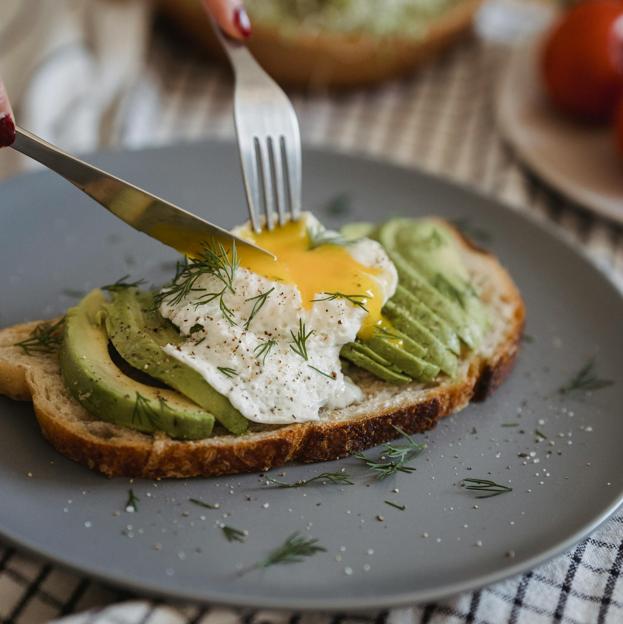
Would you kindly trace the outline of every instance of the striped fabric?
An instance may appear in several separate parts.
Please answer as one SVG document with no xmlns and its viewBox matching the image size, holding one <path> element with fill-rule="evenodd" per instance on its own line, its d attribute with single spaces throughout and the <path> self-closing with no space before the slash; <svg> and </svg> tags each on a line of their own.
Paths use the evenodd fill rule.
<svg viewBox="0 0 623 624">
<path fill-rule="evenodd" d="M 153 36 L 148 28 L 148 7 L 138 0 L 121 3 L 102 0 L 3 0 L 4 19 L 0 22 L 0 70 L 16 100 L 16 109 L 22 125 L 69 149 L 87 150 L 99 145 L 137 147 L 211 137 L 232 137 L 231 83 L 227 72 L 190 54 L 163 24 L 158 24 Z M 467 42 L 411 78 L 369 91 L 337 96 L 294 94 L 293 100 L 300 117 L 304 143 L 370 155 L 438 173 L 475 187 L 541 219 L 553 222 L 623 288 L 623 228 L 595 217 L 550 191 L 523 169 L 496 132 L 492 96 L 496 81 L 507 59 L 508 49 L 474 39 Z M 175 623 L 230 624 L 291 623 L 308 624 L 514 623 L 518 624 L 623 622 L 623 515 L 618 515 L 569 553 L 518 578 L 436 604 L 358 616 L 236 611 L 228 609 L 155 604 L 55 568 L 0 543 L 0 622 L 37 623 L 68 615 L 67 622 L 101 624 Z M 0 152 L 0 177 L 26 166 L 7 151 Z M 51 104 L 49 94 L 61 83 L 62 89 Z M 27 41 L 37 38 L 36 53 Z M 41 94 L 47 94 L 42 108 Z"/>
</svg>

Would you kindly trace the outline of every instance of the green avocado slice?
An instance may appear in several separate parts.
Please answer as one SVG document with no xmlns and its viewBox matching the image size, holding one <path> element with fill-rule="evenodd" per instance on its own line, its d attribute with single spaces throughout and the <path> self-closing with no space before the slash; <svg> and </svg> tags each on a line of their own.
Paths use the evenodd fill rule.
<svg viewBox="0 0 623 624">
<path fill-rule="evenodd" d="M 340 353 L 341 356 L 357 366 L 370 372 L 382 380 L 398 384 L 404 384 L 412 381 L 410 377 L 402 374 L 399 370 L 395 369 L 391 363 L 360 344 L 362 343 L 349 343 L 343 347 Z"/>
<path fill-rule="evenodd" d="M 397 328 L 409 336 L 428 350 L 426 357 L 426 361 L 437 366 L 444 372 L 450 376 L 455 376 L 458 366 L 458 357 L 453 353 L 437 338 L 431 333 L 427 327 L 413 317 L 406 309 L 390 300 L 385 305 L 383 311 Z"/>
<path fill-rule="evenodd" d="M 459 337 L 453 329 L 424 303 L 399 284 L 391 300 L 406 309 L 415 319 L 421 323 L 448 348 L 454 353 L 460 355 L 461 347 Z"/>
<path fill-rule="evenodd" d="M 177 344 L 181 342 L 181 337 L 174 327 L 164 319 L 154 309 L 152 293 L 140 293 L 134 288 L 126 288 L 112 293 L 110 303 L 105 305 L 105 322 L 109 338 L 123 359 L 134 367 L 167 384 L 205 409 L 210 411 L 221 424 L 234 434 L 244 433 L 248 428 L 249 421 L 240 414 L 231 404 L 228 399 L 212 388 L 199 373 L 166 353 L 162 348 L 165 344 Z"/>
<path fill-rule="evenodd" d="M 60 361 L 62 376 L 68 391 L 92 414 L 109 422 L 147 433 L 164 432 L 173 438 L 193 440 L 210 437 L 215 421 L 214 416 L 186 398 L 171 390 L 158 388 L 138 382 L 122 372 L 112 360 L 108 348 L 108 337 L 103 324 L 103 308 L 105 301 L 103 293 L 97 289 L 90 292 L 78 305 L 67 312 Z"/>
<path fill-rule="evenodd" d="M 413 355 L 406 350 L 401 342 L 386 338 L 381 335 L 377 335 L 365 341 L 365 345 L 392 364 L 406 374 L 416 379 L 423 381 L 430 381 L 436 378 L 440 371 L 439 367 L 429 363 L 418 357 Z"/>
<path fill-rule="evenodd" d="M 462 262 L 453 236 L 441 222 L 428 219 L 407 219 L 395 218 L 383 224 L 379 230 L 379 239 L 396 265 L 403 285 L 449 323 L 467 345 L 473 348 L 481 341 L 487 322 L 485 309 L 470 283 L 469 275 Z"/>
</svg>

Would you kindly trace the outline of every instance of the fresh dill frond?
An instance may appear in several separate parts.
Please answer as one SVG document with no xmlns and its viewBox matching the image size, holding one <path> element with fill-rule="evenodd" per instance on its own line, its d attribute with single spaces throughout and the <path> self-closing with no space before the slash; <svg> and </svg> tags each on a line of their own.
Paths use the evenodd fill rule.
<svg viewBox="0 0 623 624">
<path fill-rule="evenodd" d="M 336 377 L 335 378 L 335 373 L 330 374 L 325 372 L 318 368 L 310 364 L 307 365 L 307 366 L 318 373 L 334 381 L 335 381 Z"/>
<path fill-rule="evenodd" d="M 325 206 L 324 210 L 328 215 L 336 217 L 347 215 L 352 209 L 352 198 L 346 193 L 341 193 L 329 200 Z"/>
<path fill-rule="evenodd" d="M 245 532 L 230 526 L 226 525 L 222 525 L 221 529 L 227 541 L 232 542 L 237 542 L 244 543 L 246 538 L 246 534 Z"/>
<path fill-rule="evenodd" d="M 267 357 L 272 348 L 276 346 L 277 342 L 273 339 L 269 339 L 262 342 L 255 347 L 253 351 L 257 359 L 262 361 L 261 362 L 263 366 Z"/>
<path fill-rule="evenodd" d="M 160 411 L 154 409 L 149 400 L 138 392 L 136 394 L 135 403 L 131 419 L 133 424 L 145 423 L 155 429 L 158 429 L 161 421 L 161 415 L 166 406 L 165 398 L 159 397 L 160 407 Z"/>
<path fill-rule="evenodd" d="M 535 437 L 539 438 L 537 439 L 546 440 L 548 436 L 538 429 L 535 429 L 534 431 Z"/>
<path fill-rule="evenodd" d="M 307 230 L 309 245 L 308 249 L 311 250 L 315 249 L 323 245 L 331 245 L 344 246 L 348 244 L 348 242 L 343 236 L 338 233 L 327 230 L 321 227 L 308 227 Z"/>
<path fill-rule="evenodd" d="M 228 322 L 230 326 L 236 326 L 237 324 L 235 320 L 233 311 L 226 303 L 223 296 L 225 292 L 222 292 L 219 301 L 219 308 L 222 314 L 224 319 Z"/>
<path fill-rule="evenodd" d="M 246 322 L 244 328 L 249 329 L 250 324 L 253 319 L 265 304 L 268 297 L 274 290 L 275 287 L 273 287 L 268 290 L 253 297 L 244 300 L 248 302 L 253 301 L 254 303 L 252 309 Z"/>
<path fill-rule="evenodd" d="M 406 510 L 406 506 L 402 504 L 399 504 L 385 499 L 384 503 L 401 511 L 402 511 Z"/>
<path fill-rule="evenodd" d="M 611 386 L 614 382 L 611 380 L 598 378 L 595 371 L 595 361 L 593 357 L 575 374 L 569 382 L 558 389 L 558 393 L 562 395 L 567 395 L 572 393 L 581 391 L 586 392 L 599 390 Z"/>
<path fill-rule="evenodd" d="M 205 292 L 205 289 L 196 287 L 196 283 L 199 278 L 207 274 L 215 277 L 221 282 L 223 289 L 217 293 L 209 293 L 222 298 L 223 293 L 227 290 L 234 292 L 233 284 L 236 271 L 239 265 L 238 253 L 234 242 L 229 252 L 220 241 L 214 240 L 204 243 L 201 251 L 197 257 L 187 259 L 183 262 L 178 264 L 174 279 L 155 295 L 155 305 L 158 306 L 165 302 L 176 306 L 193 292 Z"/>
<path fill-rule="evenodd" d="M 417 442 L 408 434 L 398 427 L 393 427 L 407 440 L 407 444 L 401 445 L 397 445 L 393 443 L 385 443 L 383 446 L 383 452 L 378 460 L 374 460 L 367 457 L 362 453 L 358 453 L 353 456 L 364 462 L 369 469 L 374 473 L 377 479 L 382 480 L 394 475 L 399 472 L 406 473 L 411 473 L 415 471 L 415 468 L 405 464 L 423 451 L 427 444 Z"/>
<path fill-rule="evenodd" d="M 512 488 L 487 479 L 471 478 L 466 478 L 461 481 L 460 485 L 468 490 L 484 494 L 477 495 L 476 498 L 488 498 L 512 491 Z"/>
<path fill-rule="evenodd" d="M 217 367 L 217 368 L 221 373 L 230 378 L 234 378 L 235 377 L 239 374 L 234 368 L 226 367 Z"/>
<path fill-rule="evenodd" d="M 212 510 L 215 510 L 220 508 L 220 504 L 211 504 L 195 498 L 189 498 L 188 501 L 198 506 Z"/>
<path fill-rule="evenodd" d="M 354 305 L 361 308 L 365 311 L 367 311 L 365 304 L 368 298 L 366 295 L 358 294 L 346 294 L 339 292 L 326 292 L 324 297 L 317 298 L 312 300 L 312 302 L 331 301 L 338 299 L 343 299 L 348 301 Z"/>
<path fill-rule="evenodd" d="M 138 511 L 138 504 L 140 500 L 134 493 L 132 489 L 128 489 L 128 498 L 125 507 L 126 512 L 133 513 Z"/>
<path fill-rule="evenodd" d="M 318 482 L 322 485 L 328 484 L 349 485 L 353 485 L 349 474 L 345 472 L 324 472 L 308 479 L 300 480 L 290 483 L 280 481 L 271 477 L 267 477 L 267 480 L 277 488 L 282 489 L 303 487 Z"/>
<path fill-rule="evenodd" d="M 41 354 L 50 354 L 56 352 L 61 346 L 63 339 L 63 331 L 65 318 L 64 317 L 54 322 L 45 322 L 37 324 L 27 338 L 14 344 L 14 346 L 20 347 L 26 355 Z"/>
<path fill-rule="evenodd" d="M 305 323 L 300 317 L 299 320 L 298 330 L 296 334 L 290 329 L 292 340 L 290 347 L 297 355 L 301 356 L 304 360 L 308 361 L 307 345 L 307 341 L 314 332 L 314 330 L 307 332 Z"/>
<path fill-rule="evenodd" d="M 326 552 L 325 548 L 318 544 L 318 540 L 313 538 L 309 539 L 304 538 L 297 531 L 287 538 L 283 544 L 269 552 L 265 558 L 254 565 L 252 569 L 258 569 L 267 568 L 274 565 L 291 564 L 300 563 L 306 558 L 314 555 L 320 552 Z"/>
<path fill-rule="evenodd" d="M 112 284 L 108 284 L 101 287 L 101 289 L 113 293 L 121 291 L 125 289 L 132 288 L 136 288 L 145 283 L 145 280 L 141 279 L 131 282 L 126 281 L 130 278 L 130 274 L 126 274 L 120 278 Z"/>
</svg>

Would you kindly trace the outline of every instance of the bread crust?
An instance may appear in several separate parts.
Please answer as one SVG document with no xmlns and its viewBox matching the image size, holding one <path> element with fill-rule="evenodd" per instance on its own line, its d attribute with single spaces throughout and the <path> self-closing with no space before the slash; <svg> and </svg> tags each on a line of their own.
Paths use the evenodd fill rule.
<svg viewBox="0 0 623 624">
<path fill-rule="evenodd" d="M 416 384 L 393 386 L 364 373 L 357 373 L 357 382 L 364 388 L 365 400 L 357 406 L 333 411 L 326 420 L 256 430 L 242 436 L 223 435 L 197 441 L 176 441 L 161 433 L 151 436 L 101 421 L 90 415 L 69 395 L 62 381 L 57 357 L 52 355 L 27 356 L 15 343 L 29 335 L 37 322 L 14 326 L 0 331 L 0 393 L 17 400 L 31 399 L 43 434 L 58 451 L 73 460 L 109 476 L 158 478 L 209 476 L 264 471 L 292 462 L 317 462 L 337 459 L 397 438 L 396 426 L 408 433 L 420 433 L 432 428 L 442 418 L 463 408 L 471 401 L 482 401 L 502 383 L 512 369 L 520 344 L 525 318 L 525 307 L 518 290 L 507 273 L 494 257 L 467 242 L 456 232 L 465 256 L 487 279 L 491 291 L 507 310 L 503 329 L 489 354 L 469 356 L 459 379 L 449 380 L 427 387 Z"/>
</svg>

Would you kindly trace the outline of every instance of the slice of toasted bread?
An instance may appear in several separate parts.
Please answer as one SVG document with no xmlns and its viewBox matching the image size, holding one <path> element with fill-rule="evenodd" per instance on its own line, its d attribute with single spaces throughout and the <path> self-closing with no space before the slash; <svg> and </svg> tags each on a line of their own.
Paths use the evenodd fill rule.
<svg viewBox="0 0 623 624">
<path fill-rule="evenodd" d="M 346 408 L 324 412 L 322 421 L 283 426 L 257 427 L 241 437 L 223 434 L 198 441 L 176 441 L 163 434 L 147 435 L 103 421 L 85 411 L 70 395 L 63 384 L 56 354 L 28 355 L 14 344 L 29 336 L 37 322 L 15 326 L 0 331 L 0 393 L 17 400 L 32 400 L 37 419 L 44 435 L 59 452 L 76 461 L 110 476 L 144 477 L 149 478 L 207 476 L 266 470 L 293 461 L 312 462 L 336 459 L 373 446 L 397 437 L 396 426 L 409 433 L 422 432 L 434 426 L 439 419 L 463 408 L 471 401 L 483 400 L 504 378 L 512 367 L 521 337 L 525 313 L 523 301 L 509 275 L 494 257 L 474 246 L 456 231 L 456 236 L 475 287 L 491 311 L 493 324 L 481 348 L 463 359 L 456 379 L 443 378 L 437 383 L 426 386 L 421 384 L 391 385 L 355 368 L 349 372 L 365 393 L 364 401 Z"/>
<path fill-rule="evenodd" d="M 253 21 L 253 35 L 247 45 L 265 70 L 282 84 L 315 89 L 348 88 L 373 84 L 407 73 L 451 44 L 469 30 L 474 15 L 483 0 L 461 0 L 439 15 L 419 37 L 398 34 L 385 36 L 363 33 L 354 34 L 335 32 L 310 33 L 303 30 L 296 32 L 280 29 L 259 20 Z M 189 0 L 158 0 L 159 7 L 166 17 L 212 54 L 223 56 L 219 44 L 207 24 L 200 3 Z"/>
</svg>

